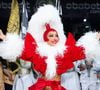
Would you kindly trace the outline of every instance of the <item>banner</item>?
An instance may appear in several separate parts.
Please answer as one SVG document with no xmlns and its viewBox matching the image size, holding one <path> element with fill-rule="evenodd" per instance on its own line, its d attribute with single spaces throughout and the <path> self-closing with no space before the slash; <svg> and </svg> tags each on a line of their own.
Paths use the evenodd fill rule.
<svg viewBox="0 0 100 90">
<path fill-rule="evenodd" d="M 95 1 L 95 3 L 93 0 L 91 1 L 92 0 L 88 1 L 87 0 L 83 2 L 81 0 L 79 1 L 73 1 L 61 0 L 62 12 L 65 17 L 82 17 L 83 15 L 83 17 L 87 15 L 91 15 L 95 14 L 95 15 L 99 14 L 100 16 L 100 2 Z"/>
</svg>

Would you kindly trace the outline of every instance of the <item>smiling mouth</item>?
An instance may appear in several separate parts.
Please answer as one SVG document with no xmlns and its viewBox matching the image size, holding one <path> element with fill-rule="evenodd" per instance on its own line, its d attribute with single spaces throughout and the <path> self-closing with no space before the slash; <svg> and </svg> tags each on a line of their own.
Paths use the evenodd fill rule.
<svg viewBox="0 0 100 90">
<path fill-rule="evenodd" d="M 55 44 L 59 41 L 55 40 L 51 42 L 53 43 L 54 44 Z"/>
</svg>

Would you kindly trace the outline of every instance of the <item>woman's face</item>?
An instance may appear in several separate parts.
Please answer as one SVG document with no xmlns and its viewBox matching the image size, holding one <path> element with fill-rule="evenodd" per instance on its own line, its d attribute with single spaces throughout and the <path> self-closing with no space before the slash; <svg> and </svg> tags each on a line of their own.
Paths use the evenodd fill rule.
<svg viewBox="0 0 100 90">
<path fill-rule="evenodd" d="M 47 35 L 48 41 L 47 42 L 49 45 L 54 46 L 58 43 L 59 39 L 57 32 L 53 31 L 50 31 Z"/>
</svg>

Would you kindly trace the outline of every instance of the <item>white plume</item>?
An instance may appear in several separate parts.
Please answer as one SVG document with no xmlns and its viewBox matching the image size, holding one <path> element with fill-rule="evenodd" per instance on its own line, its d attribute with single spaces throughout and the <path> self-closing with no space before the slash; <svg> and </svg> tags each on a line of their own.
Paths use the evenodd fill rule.
<svg viewBox="0 0 100 90">
<path fill-rule="evenodd" d="M 97 32 L 93 32 L 92 31 L 85 33 L 85 35 L 84 35 L 78 40 L 77 45 L 80 45 L 84 47 L 85 49 L 86 59 L 89 60 L 94 59 L 94 61 L 100 63 L 100 42 L 97 38 Z"/>
<path fill-rule="evenodd" d="M 53 78 L 56 74 L 56 68 L 57 66 L 55 58 L 50 55 L 49 56 L 46 60 L 47 66 L 46 73 L 46 77 L 49 79 Z"/>
<path fill-rule="evenodd" d="M 0 42 L 0 55 L 3 59 L 12 60 L 10 61 L 14 60 L 15 61 L 17 57 L 19 57 L 21 55 L 23 48 L 23 41 L 17 34 L 9 33 L 6 35 L 6 39 L 4 41 Z"/>
<path fill-rule="evenodd" d="M 66 39 L 64 34 L 63 25 L 60 18 L 59 13 L 55 7 L 51 5 L 43 5 L 45 6 L 41 6 L 36 13 L 32 16 L 30 21 L 29 22 L 28 32 L 34 37 L 38 45 L 39 42 L 43 42 L 43 33 L 44 33 L 46 28 L 45 27 L 46 22 L 47 23 L 50 24 L 50 27 L 56 30 L 57 30 L 58 34 L 60 38 L 60 42 L 63 43 L 65 43 L 65 39 Z"/>
</svg>

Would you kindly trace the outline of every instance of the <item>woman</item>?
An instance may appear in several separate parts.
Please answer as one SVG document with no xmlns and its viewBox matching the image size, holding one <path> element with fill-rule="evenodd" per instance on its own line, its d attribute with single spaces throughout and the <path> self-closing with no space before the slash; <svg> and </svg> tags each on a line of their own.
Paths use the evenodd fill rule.
<svg viewBox="0 0 100 90">
<path fill-rule="evenodd" d="M 71 33 L 70 32 L 67 39 L 66 39 L 64 34 L 63 27 L 59 14 L 56 8 L 51 5 L 44 5 L 44 6 L 39 8 L 37 12 L 32 17 L 29 23 L 29 26 L 28 31 L 25 38 L 24 44 L 24 48 L 20 50 L 22 51 L 22 53 L 18 52 L 17 55 L 14 56 L 12 58 L 19 56 L 20 56 L 21 59 L 29 61 L 33 63 L 33 67 L 40 75 L 36 83 L 30 87 L 29 86 L 29 90 L 65 90 L 65 88 L 61 86 L 60 82 L 61 80 L 61 74 L 65 73 L 68 70 L 74 67 L 74 66 L 73 62 L 77 60 L 84 59 L 85 57 L 84 53 L 84 49 L 82 47 L 78 46 L 75 45 L 75 41 Z M 5 57 L 3 58 L 10 58 L 9 52 L 6 56 L 5 56 L 3 51 L 7 51 L 8 50 L 4 48 L 1 52 L 0 55 L 3 56 Z M 5 39 L 4 37 L 5 37 L 4 35 L 0 35 L 0 37 Z M 2 46 L 3 47 L 4 45 L 5 44 L 1 45 L 0 44 L 0 48 Z M 18 39 L 19 40 L 18 42 L 22 41 Z M 18 45 L 21 47 L 19 43 Z M 15 50 L 16 52 L 19 50 Z M 4 40 L 6 41 L 8 39 Z M 10 53 L 12 52 L 11 50 Z M 13 54 L 14 55 L 14 51 Z"/>
</svg>

